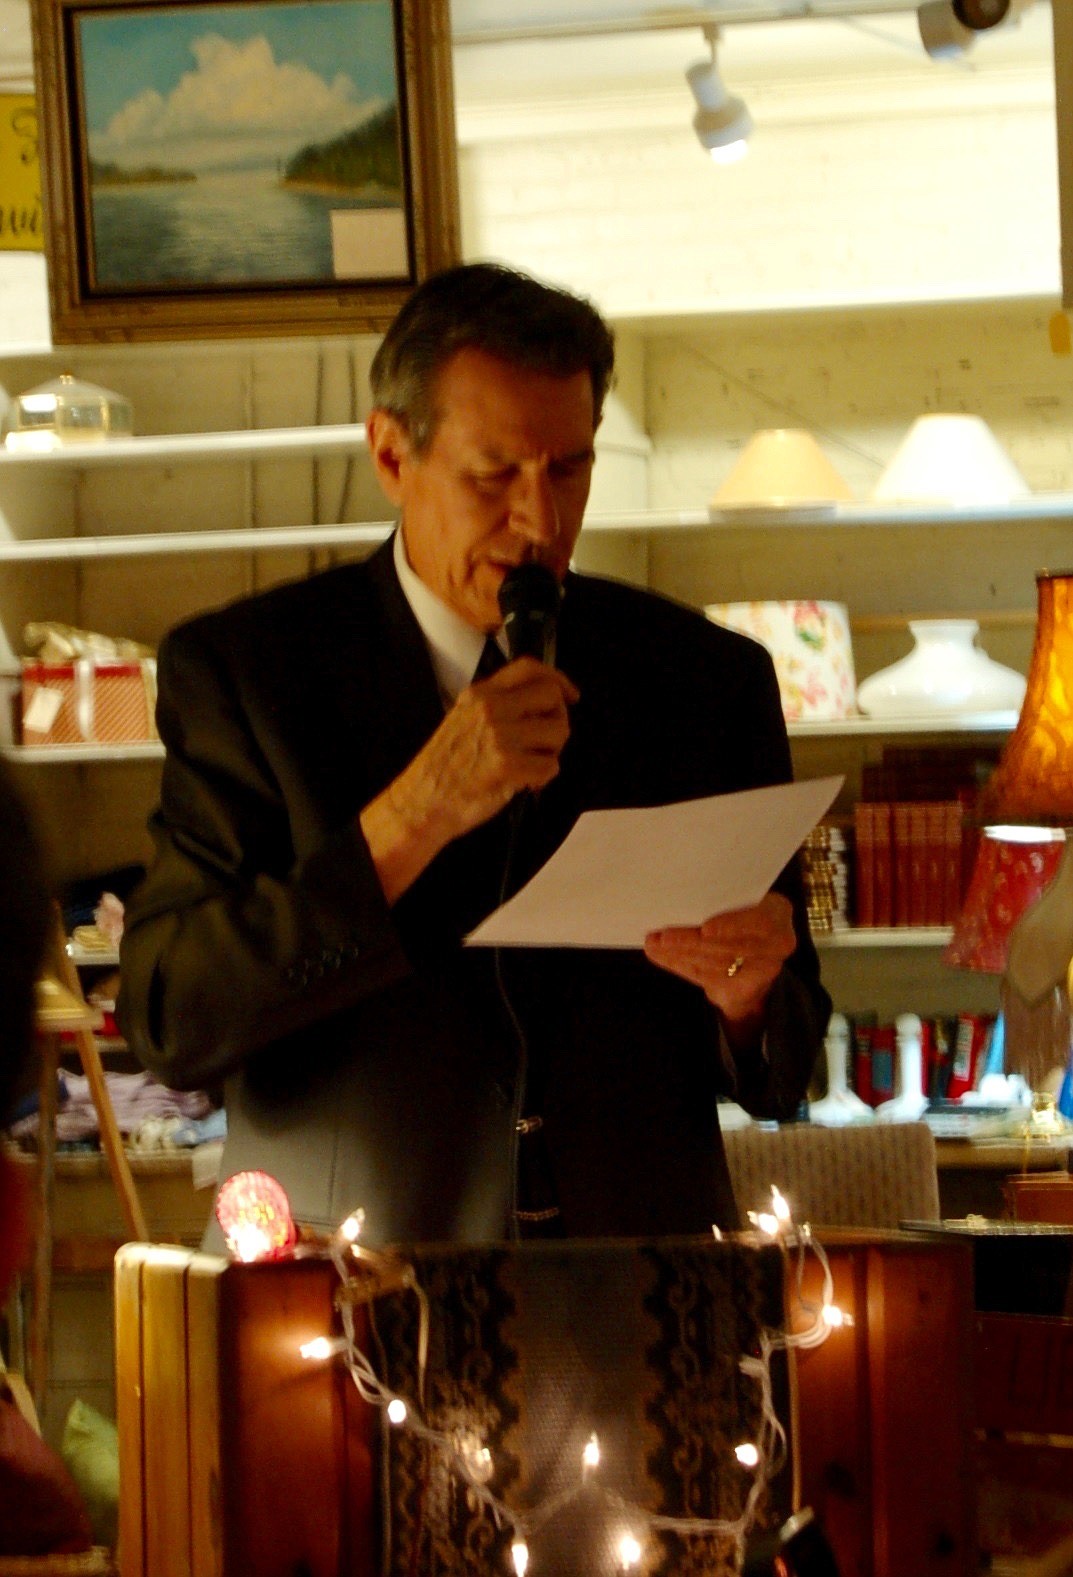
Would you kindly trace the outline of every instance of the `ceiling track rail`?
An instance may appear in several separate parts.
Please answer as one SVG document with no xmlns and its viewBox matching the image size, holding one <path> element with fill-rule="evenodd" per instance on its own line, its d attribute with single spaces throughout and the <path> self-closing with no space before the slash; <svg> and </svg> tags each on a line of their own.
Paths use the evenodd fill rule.
<svg viewBox="0 0 1073 1577">
<path fill-rule="evenodd" d="M 917 11 L 917 0 L 763 0 L 755 5 L 746 3 L 652 10 L 646 13 L 506 26 L 482 26 L 452 30 L 452 42 L 456 45 L 493 44 L 606 36 L 659 31 L 681 31 L 708 27 L 784 21 L 837 20 L 866 16 L 889 15 Z"/>
</svg>

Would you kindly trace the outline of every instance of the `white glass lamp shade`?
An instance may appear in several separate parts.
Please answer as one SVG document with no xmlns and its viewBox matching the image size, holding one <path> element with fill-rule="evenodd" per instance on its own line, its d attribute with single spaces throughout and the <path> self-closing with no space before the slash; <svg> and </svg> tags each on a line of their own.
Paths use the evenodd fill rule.
<svg viewBox="0 0 1073 1577">
<path fill-rule="evenodd" d="M 712 498 L 712 508 L 725 508 L 769 506 L 790 507 L 853 500 L 852 490 L 809 432 L 793 429 L 772 429 L 758 432 L 751 437 L 734 465 Z"/>
<path fill-rule="evenodd" d="M 908 656 L 862 681 L 856 699 L 860 711 L 872 716 L 888 718 L 1018 711 L 1024 698 L 1026 681 L 1020 673 L 995 662 L 973 643 L 979 627 L 976 620 L 911 620 L 908 627 L 916 645 Z"/>
<path fill-rule="evenodd" d="M 706 615 L 715 622 L 750 635 L 768 649 L 774 661 L 784 716 L 787 721 L 844 719 L 854 713 L 855 680 L 848 611 L 843 603 L 804 601 L 713 603 L 705 608 Z"/>
<path fill-rule="evenodd" d="M 972 415 L 939 413 L 922 416 L 914 422 L 875 487 L 874 498 L 879 502 L 938 503 L 950 506 L 1007 502 L 1031 496 L 1031 489 L 981 417 Z"/>
</svg>

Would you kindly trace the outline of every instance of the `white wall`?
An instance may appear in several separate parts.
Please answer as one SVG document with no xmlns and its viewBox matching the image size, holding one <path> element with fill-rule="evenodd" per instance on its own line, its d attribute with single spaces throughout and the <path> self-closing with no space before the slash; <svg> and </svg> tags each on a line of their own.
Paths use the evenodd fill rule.
<svg viewBox="0 0 1073 1577">
<path fill-rule="evenodd" d="M 589 293 L 614 317 L 660 317 L 718 311 L 1057 294 L 1059 282 L 1057 166 L 1052 83 L 1047 71 L 1020 72 L 972 84 L 971 92 L 939 75 L 899 91 L 827 83 L 819 98 L 799 92 L 769 100 L 760 89 L 748 96 L 757 126 L 744 162 L 728 167 L 711 164 L 692 135 L 687 93 L 582 105 L 550 104 L 512 115 L 501 107 L 461 110 L 460 130 L 466 252 L 501 257 Z"/>
</svg>

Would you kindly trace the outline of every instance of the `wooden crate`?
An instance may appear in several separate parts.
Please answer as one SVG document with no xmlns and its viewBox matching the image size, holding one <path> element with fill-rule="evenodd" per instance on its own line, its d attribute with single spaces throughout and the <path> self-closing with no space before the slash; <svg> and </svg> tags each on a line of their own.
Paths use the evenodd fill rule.
<svg viewBox="0 0 1073 1577">
<path fill-rule="evenodd" d="M 813 1508 L 834 1550 L 842 1577 L 968 1577 L 978 1571 L 973 1444 L 973 1292 L 971 1247 L 964 1242 L 909 1235 L 828 1231 L 821 1234 L 834 1279 L 834 1300 L 854 1321 L 852 1327 L 836 1330 L 824 1345 L 798 1353 L 797 1366 L 801 1501 Z M 815 1259 L 807 1259 L 803 1296 L 818 1302 L 822 1283 Z"/>
<path fill-rule="evenodd" d="M 372 1416 L 339 1366 L 304 1361 L 298 1347 L 329 1328 L 336 1272 L 329 1262 L 309 1260 L 277 1265 L 247 1266 L 237 1276 L 226 1260 L 179 1248 L 129 1244 L 116 1260 L 117 1408 L 122 1489 L 119 1546 L 122 1577 L 340 1577 L 373 1577 Z"/>
<path fill-rule="evenodd" d="M 118 1413 L 123 1491 L 120 1539 L 122 1577 L 372 1577 L 377 1556 L 376 1455 L 372 1418 L 338 1365 L 305 1364 L 297 1346 L 330 1328 L 335 1270 L 322 1260 L 238 1267 L 211 1256 L 174 1248 L 130 1244 L 117 1259 Z M 836 1553 L 841 1577 L 969 1577 L 977 1571 L 972 1460 L 972 1264 L 968 1244 L 885 1233 L 825 1233 L 838 1302 L 855 1321 L 797 1359 L 796 1370 L 800 1503 L 813 1506 Z M 804 1296 L 820 1300 L 818 1262 L 806 1257 Z"/>
</svg>

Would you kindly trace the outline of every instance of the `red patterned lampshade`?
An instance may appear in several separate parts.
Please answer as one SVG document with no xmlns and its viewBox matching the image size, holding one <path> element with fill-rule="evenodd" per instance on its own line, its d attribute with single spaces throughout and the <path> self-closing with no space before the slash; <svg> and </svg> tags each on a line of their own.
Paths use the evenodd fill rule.
<svg viewBox="0 0 1073 1577">
<path fill-rule="evenodd" d="M 1036 903 L 1054 878 L 1066 843 L 1062 832 L 1047 833 L 1041 830 L 1023 840 L 986 833 L 980 840 L 973 874 L 952 937 L 943 954 L 943 962 L 951 966 L 1002 975 L 1006 967 L 1010 933 L 1023 914 Z"/>
<path fill-rule="evenodd" d="M 983 822 L 1046 826 L 1073 826 L 1073 573 L 1037 575 L 1038 618 L 1025 695 L 1017 726 L 980 798 L 979 811 Z"/>
</svg>

